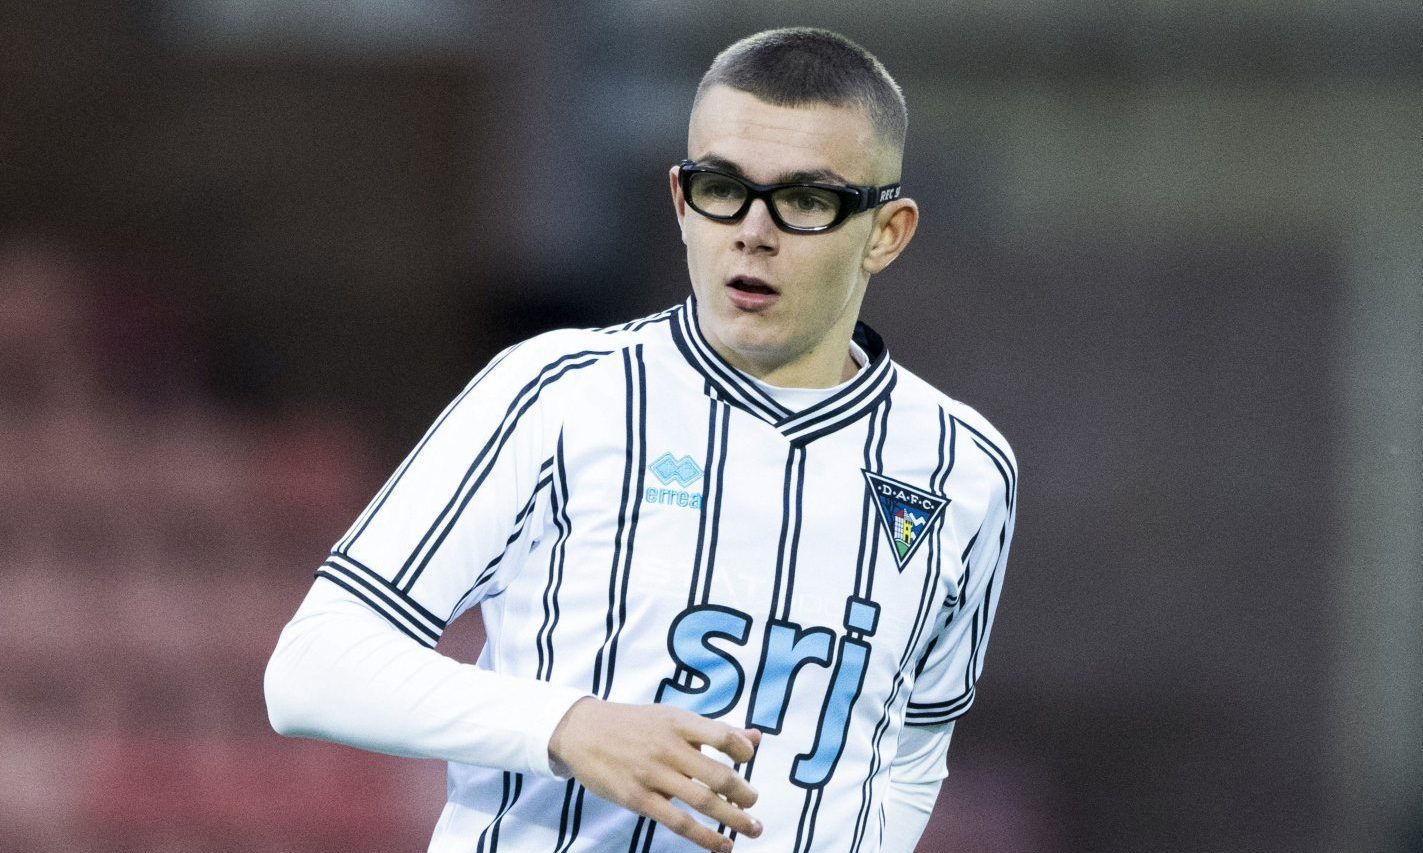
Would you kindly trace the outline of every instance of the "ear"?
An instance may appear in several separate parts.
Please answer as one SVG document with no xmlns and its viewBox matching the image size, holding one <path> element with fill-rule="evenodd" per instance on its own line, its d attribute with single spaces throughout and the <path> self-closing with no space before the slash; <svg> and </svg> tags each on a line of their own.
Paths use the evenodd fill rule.
<svg viewBox="0 0 1423 853">
<path fill-rule="evenodd" d="M 683 243 L 686 243 L 685 223 L 686 219 L 686 203 L 681 188 L 679 177 L 680 168 L 675 165 L 669 171 L 669 182 L 672 199 Z"/>
<path fill-rule="evenodd" d="M 862 267 L 867 274 L 874 275 L 881 271 L 897 258 L 911 240 L 916 230 L 919 216 L 917 205 L 912 199 L 902 198 L 883 206 L 876 214 L 875 222 L 862 262 Z"/>
</svg>

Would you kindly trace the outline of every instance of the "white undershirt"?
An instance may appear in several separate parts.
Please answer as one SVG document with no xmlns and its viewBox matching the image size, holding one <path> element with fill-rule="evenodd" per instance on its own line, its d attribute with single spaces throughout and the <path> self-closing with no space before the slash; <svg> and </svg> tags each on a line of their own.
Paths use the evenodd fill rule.
<svg viewBox="0 0 1423 853">
<path fill-rule="evenodd" d="M 855 374 L 837 385 L 827 388 L 787 388 L 768 384 L 748 374 L 741 374 L 791 412 L 799 412 L 809 408 L 829 398 L 852 384 L 864 370 L 869 361 L 868 354 L 855 342 L 851 340 L 849 354 L 857 367 Z"/>
</svg>

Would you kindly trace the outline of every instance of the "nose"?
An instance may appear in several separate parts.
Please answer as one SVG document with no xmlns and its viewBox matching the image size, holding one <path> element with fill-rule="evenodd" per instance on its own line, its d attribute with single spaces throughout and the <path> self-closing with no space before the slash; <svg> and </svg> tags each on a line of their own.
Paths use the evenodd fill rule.
<svg viewBox="0 0 1423 853">
<path fill-rule="evenodd" d="M 779 230 L 771 217 L 765 201 L 761 199 L 755 199 L 737 226 L 736 247 L 738 251 L 753 254 L 758 253 L 775 254 L 778 249 Z"/>
</svg>

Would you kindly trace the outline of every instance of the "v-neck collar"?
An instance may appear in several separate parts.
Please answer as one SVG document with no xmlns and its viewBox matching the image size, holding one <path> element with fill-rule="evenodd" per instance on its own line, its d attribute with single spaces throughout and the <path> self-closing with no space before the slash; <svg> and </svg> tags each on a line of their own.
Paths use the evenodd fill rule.
<svg viewBox="0 0 1423 853">
<path fill-rule="evenodd" d="M 854 421 L 872 409 L 889 394 L 896 381 L 895 369 L 882 338 L 864 322 L 857 322 L 852 338 L 869 357 L 868 363 L 837 393 L 801 411 L 791 411 L 760 388 L 747 376 L 729 364 L 706 340 L 698 325 L 695 297 L 691 297 L 677 309 L 671 327 L 674 341 L 689 364 L 703 376 L 711 395 L 751 414 L 774 427 L 793 443 L 803 444 L 830 433 Z"/>
</svg>

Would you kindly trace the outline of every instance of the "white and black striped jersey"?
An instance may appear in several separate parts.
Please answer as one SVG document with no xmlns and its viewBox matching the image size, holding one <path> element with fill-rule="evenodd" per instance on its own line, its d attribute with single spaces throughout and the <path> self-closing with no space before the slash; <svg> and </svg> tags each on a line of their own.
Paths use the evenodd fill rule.
<svg viewBox="0 0 1423 853">
<path fill-rule="evenodd" d="M 449 621 L 479 605 L 489 636 L 478 667 L 573 688 L 616 702 L 672 704 L 765 734 L 758 753 L 741 771 L 761 793 L 755 812 L 767 828 L 761 839 L 739 838 L 738 851 L 879 851 L 889 767 L 901 727 L 944 723 L 971 705 L 1001 587 L 1015 511 L 1017 467 L 1006 442 L 981 416 L 892 362 L 879 335 L 860 323 L 854 337 L 869 359 L 852 381 L 815 405 L 793 413 L 717 355 L 699 332 L 692 300 L 621 328 L 549 332 L 504 351 L 451 403 L 334 550 L 317 574 L 365 602 L 413 640 L 432 647 Z M 451 763 L 447 803 L 430 849 L 514 853 L 677 851 L 697 849 L 646 819 L 595 798 L 574 781 Z"/>
</svg>

